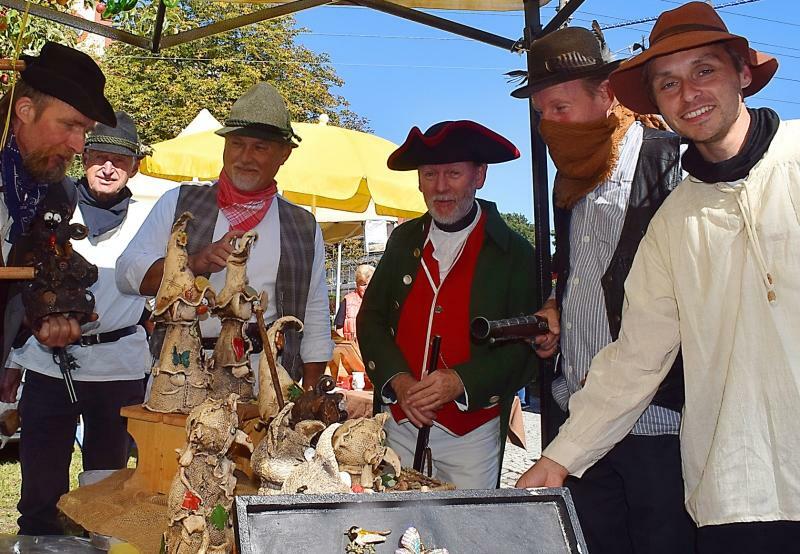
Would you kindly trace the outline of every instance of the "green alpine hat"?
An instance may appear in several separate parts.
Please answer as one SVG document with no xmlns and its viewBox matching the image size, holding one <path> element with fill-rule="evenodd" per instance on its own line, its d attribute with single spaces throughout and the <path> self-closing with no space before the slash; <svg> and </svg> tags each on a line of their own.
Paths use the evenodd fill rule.
<svg viewBox="0 0 800 554">
<path fill-rule="evenodd" d="M 226 119 L 224 127 L 215 132 L 221 136 L 234 135 L 247 136 L 267 140 L 285 142 L 294 148 L 301 139 L 292 129 L 289 113 L 284 100 L 276 89 L 271 85 L 265 82 L 258 82 L 244 93 L 232 106 L 230 116 Z"/>
</svg>

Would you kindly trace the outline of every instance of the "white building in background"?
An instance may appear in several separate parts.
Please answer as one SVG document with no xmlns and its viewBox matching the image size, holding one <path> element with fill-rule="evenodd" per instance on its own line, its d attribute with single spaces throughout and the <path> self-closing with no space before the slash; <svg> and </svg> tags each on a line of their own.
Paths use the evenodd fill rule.
<svg viewBox="0 0 800 554">
<path fill-rule="evenodd" d="M 112 40 L 98 35 L 76 30 L 78 33 L 78 48 L 95 57 L 103 56 L 106 46 L 112 42 Z M 83 0 L 75 0 L 70 8 L 81 18 L 107 26 L 111 27 L 111 21 L 102 19 L 101 15 L 95 7 L 86 6 Z"/>
</svg>

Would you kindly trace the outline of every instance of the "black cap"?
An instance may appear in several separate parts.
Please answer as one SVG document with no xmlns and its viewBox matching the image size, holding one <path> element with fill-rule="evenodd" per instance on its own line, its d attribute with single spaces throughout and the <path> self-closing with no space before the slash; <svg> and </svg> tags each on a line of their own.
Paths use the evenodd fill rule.
<svg viewBox="0 0 800 554">
<path fill-rule="evenodd" d="M 35 89 L 65 102 L 90 119 L 111 126 L 116 126 L 116 120 L 112 106 L 104 95 L 105 78 L 101 70 L 90 56 L 75 49 L 53 42 L 46 42 L 38 56 L 23 55 L 19 57 L 26 62 L 26 68 L 21 73 L 21 78 Z"/>
</svg>

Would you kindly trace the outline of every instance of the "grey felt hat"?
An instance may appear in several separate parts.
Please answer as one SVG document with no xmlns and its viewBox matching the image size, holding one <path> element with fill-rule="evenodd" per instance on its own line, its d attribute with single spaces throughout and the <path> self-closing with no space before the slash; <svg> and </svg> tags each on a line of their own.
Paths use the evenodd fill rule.
<svg viewBox="0 0 800 554">
<path fill-rule="evenodd" d="M 258 82 L 244 93 L 233 105 L 224 127 L 216 131 L 219 136 L 235 135 L 248 136 L 261 139 L 286 142 L 294 148 L 301 139 L 292 129 L 289 113 L 285 101 L 275 87 L 265 82 Z"/>
<path fill-rule="evenodd" d="M 117 124 L 114 128 L 99 122 L 87 137 L 85 143 L 85 150 L 91 150 L 115 153 L 135 157 L 140 159 L 144 157 L 149 149 L 140 143 L 139 138 L 135 124 L 131 116 L 122 111 L 115 112 Z"/>
</svg>

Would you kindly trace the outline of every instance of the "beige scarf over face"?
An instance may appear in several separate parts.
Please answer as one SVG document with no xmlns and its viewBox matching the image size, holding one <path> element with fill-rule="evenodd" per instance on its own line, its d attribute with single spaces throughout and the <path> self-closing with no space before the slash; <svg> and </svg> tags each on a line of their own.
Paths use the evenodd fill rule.
<svg viewBox="0 0 800 554">
<path fill-rule="evenodd" d="M 607 118 L 587 123 L 563 123 L 541 120 L 540 131 L 558 171 L 554 186 L 555 204 L 561 208 L 570 209 L 587 194 L 595 189 L 611 175 L 618 161 L 620 144 L 631 124 L 638 119 L 647 126 L 663 128 L 663 124 L 640 117 L 618 103 Z"/>
</svg>

